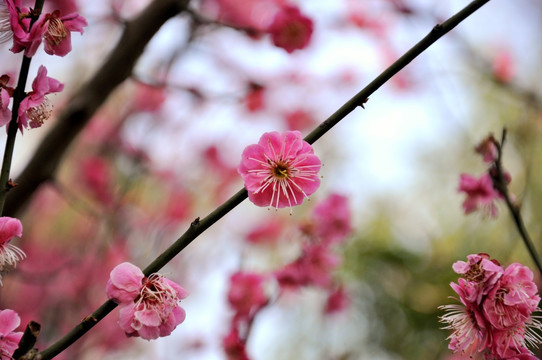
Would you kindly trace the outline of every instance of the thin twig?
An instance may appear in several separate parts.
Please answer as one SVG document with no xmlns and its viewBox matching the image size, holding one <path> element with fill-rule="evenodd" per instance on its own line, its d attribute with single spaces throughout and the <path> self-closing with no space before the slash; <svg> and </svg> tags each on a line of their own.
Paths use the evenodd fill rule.
<svg viewBox="0 0 542 360">
<path fill-rule="evenodd" d="M 357 107 L 363 105 L 370 95 L 424 51 L 441 37 L 471 15 L 490 0 L 475 0 L 462 10 L 443 23 L 434 27 L 431 32 L 389 67 L 380 75 L 308 135 L 305 140 L 312 144 L 322 136 Z M 248 197 L 247 191 L 242 189 L 204 218 L 194 220 L 187 231 L 142 271 L 147 276 L 158 271 L 202 233 L 228 213 Z M 44 360 L 50 359 L 57 355 L 82 336 L 117 306 L 113 301 L 108 300 L 101 307 L 79 324 L 61 339 L 40 353 Z"/>
<path fill-rule="evenodd" d="M 0 171 L 0 214 L 3 214 L 4 206 L 8 192 L 13 188 L 9 180 L 14 147 L 18 129 L 18 112 L 21 102 L 26 95 L 25 90 L 27 80 L 31 61 L 31 57 L 23 56 L 18 81 L 13 96 L 12 112 L 10 122 L 8 126 L 7 136 L 1 170 Z M 34 24 L 41 14 L 44 2 L 44 0 L 36 0 L 34 9 L 31 13 L 31 19 L 30 28 Z"/>
<path fill-rule="evenodd" d="M 502 135 L 500 143 L 496 142 L 495 144 L 497 148 L 497 158 L 494 163 L 494 167 L 490 171 L 495 187 L 503 197 L 513 219 L 517 229 L 530 255 L 538 269 L 539 272 L 542 276 L 542 264 L 540 260 L 540 257 L 535 247 L 527 230 L 522 217 L 520 207 L 513 202 L 509 193 L 507 183 L 505 172 L 502 166 L 502 151 L 506 138 L 507 130 L 503 129 Z"/>
</svg>

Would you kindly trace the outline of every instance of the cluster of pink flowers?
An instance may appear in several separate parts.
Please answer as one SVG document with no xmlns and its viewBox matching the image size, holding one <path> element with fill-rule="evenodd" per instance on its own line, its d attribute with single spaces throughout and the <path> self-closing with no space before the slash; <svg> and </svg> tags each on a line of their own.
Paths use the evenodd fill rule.
<svg viewBox="0 0 542 360">
<path fill-rule="evenodd" d="M 230 285 L 227 298 L 230 308 L 234 311 L 229 332 L 223 339 L 223 348 L 229 360 L 249 360 L 246 348 L 246 344 L 254 318 L 262 309 L 270 304 L 271 298 L 275 298 L 285 292 L 294 293 L 303 288 L 314 287 L 323 290 L 328 298 L 322 312 L 326 314 L 336 313 L 346 308 L 350 303 L 348 292 L 333 276 L 333 272 L 340 263 L 340 258 L 333 252 L 333 247 L 345 241 L 352 231 L 350 210 L 347 198 L 338 194 L 332 194 L 315 206 L 309 221 L 301 226 L 304 241 L 298 256 L 278 269 L 269 273 L 237 272 L 230 277 Z M 277 244 L 285 224 L 275 219 L 257 226 L 247 234 L 247 241 L 254 246 L 273 246 Z M 266 287 L 272 282 L 277 284 L 279 293 L 272 296 L 266 291 L 276 287 Z"/>
<path fill-rule="evenodd" d="M 481 253 L 467 256 L 468 262 L 460 261 L 454 263 L 453 268 L 455 272 L 462 276 L 457 283 L 451 283 L 451 287 L 458 294 L 461 304 L 444 305 L 439 307 L 447 312 L 441 317 L 441 321 L 448 325 L 444 328 L 451 330 L 449 348 L 455 352 L 471 356 L 478 354 L 482 355 L 486 360 L 495 360 L 502 359 L 533 360 L 538 359 L 527 349 L 527 345 L 536 346 L 542 339 L 536 331 L 542 330 L 542 323 L 531 314 L 539 310 L 537 307 L 540 300 L 537 287 L 533 280 L 533 273 L 525 266 L 518 263 L 513 263 L 504 269 L 496 260 L 490 258 L 488 254 Z"/>
<path fill-rule="evenodd" d="M 0 360 L 11 360 L 13 354 L 18 347 L 18 344 L 21 338 L 22 338 L 23 332 L 15 332 L 15 330 L 20 324 L 20 318 L 16 312 L 12 310 L 7 309 L 5 310 L 0 310 Z"/>
<path fill-rule="evenodd" d="M 207 0 L 203 3 L 213 3 L 209 8 L 217 10 L 217 16 L 220 21 L 229 25 L 243 29 L 252 37 L 257 38 L 265 34 L 269 34 L 274 45 L 285 50 L 289 53 L 305 48 L 309 45 L 313 31 L 313 22 L 310 18 L 303 14 L 297 6 L 286 1 L 280 0 Z"/>
<path fill-rule="evenodd" d="M 58 10 L 45 14 L 41 14 L 38 18 L 35 10 L 22 6 L 21 0 L 7 0 L 2 4 L 5 11 L 1 12 L 8 17 L 0 21 L 11 26 L 2 27 L 0 37 L 13 39 L 12 52 L 17 53 L 24 51 L 26 57 L 34 56 L 40 44 L 44 41 L 44 49 L 47 54 L 53 55 L 64 56 L 71 51 L 71 32 L 76 31 L 82 33 L 84 28 L 87 24 L 86 19 L 75 13 L 62 16 Z M 58 81 L 47 76 L 46 67 L 40 66 L 38 73 L 32 84 L 32 91 L 26 94 L 18 109 L 18 126 L 21 131 L 25 128 L 38 128 L 51 116 L 51 106 L 46 95 L 62 91 L 64 86 Z M 14 94 L 14 89 L 9 84 L 10 77 L 4 74 L 0 78 L 0 127 L 10 122 L 13 113 L 8 108 L 11 98 Z"/>
<path fill-rule="evenodd" d="M 301 204 L 304 198 L 307 198 L 317 190 L 320 184 L 320 179 L 318 175 L 321 165 L 319 158 L 315 155 L 312 147 L 304 141 L 299 131 L 288 131 L 282 134 L 275 132 L 264 133 L 257 144 L 247 146 L 243 152 L 238 171 L 243 179 L 250 199 L 255 205 L 279 208 L 290 207 Z"/>
<path fill-rule="evenodd" d="M 234 311 L 234 315 L 232 320 L 229 334 L 223 340 L 223 346 L 229 360 L 249 360 L 245 347 L 249 331 L 255 316 L 262 308 L 268 304 L 269 298 L 265 291 L 264 286 L 266 280 L 265 276 L 256 273 L 242 272 L 236 272 L 230 278 L 230 286 L 227 298 L 230 306 Z"/>
<path fill-rule="evenodd" d="M 106 292 L 109 298 L 119 304 L 119 325 L 125 332 L 127 336 L 139 336 L 145 339 L 149 340 L 170 335 L 177 326 L 184 321 L 186 315 L 184 309 L 179 306 L 180 301 L 188 296 L 188 292 L 178 284 L 155 273 L 146 278 L 142 271 L 135 265 L 126 262 L 117 266 L 111 271 L 110 278 L 106 286 Z"/>
<path fill-rule="evenodd" d="M 14 268 L 19 261 L 23 260 L 26 256 L 22 250 L 10 243 L 11 239 L 15 237 L 21 237 L 23 228 L 21 223 L 18 219 L 9 217 L 0 217 L 0 272 L 4 272 Z M 2 285 L 2 278 L 0 274 L 0 285 Z"/>
<path fill-rule="evenodd" d="M 498 209 L 495 202 L 504 198 L 502 194 L 496 186 L 494 179 L 497 174 L 495 165 L 498 155 L 498 144 L 496 139 L 490 135 L 479 144 L 474 150 L 482 156 L 484 162 L 490 165 L 489 169 L 479 177 L 474 176 L 467 174 L 461 174 L 458 191 L 466 194 L 466 197 L 462 205 L 466 215 L 481 209 L 485 215 L 497 217 L 498 213 Z M 508 184 L 511 180 L 510 173 L 504 172 L 504 181 Z"/>
<path fill-rule="evenodd" d="M 42 41 L 44 41 L 45 52 L 52 55 L 64 56 L 71 51 L 71 32 L 75 31 L 83 33 L 83 29 L 87 24 L 86 20 L 81 16 L 75 13 L 65 15 L 61 16 L 60 11 L 56 10 L 51 13 L 43 14 L 33 22 L 34 11 L 26 7 L 22 7 L 22 0 L 6 0 L 10 23 L 13 34 L 13 45 L 10 51 L 17 53 L 24 50 L 24 55 L 28 57 L 33 57 Z"/>
</svg>

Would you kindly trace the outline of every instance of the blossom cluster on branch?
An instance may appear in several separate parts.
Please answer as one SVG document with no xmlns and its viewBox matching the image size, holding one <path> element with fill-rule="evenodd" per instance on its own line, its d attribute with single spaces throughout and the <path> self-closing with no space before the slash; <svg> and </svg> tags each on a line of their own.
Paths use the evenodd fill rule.
<svg viewBox="0 0 542 360">
<path fill-rule="evenodd" d="M 467 256 L 468 262 L 460 261 L 453 264 L 454 271 L 461 276 L 457 283 L 451 283 L 451 287 L 457 294 L 461 303 L 441 306 L 446 312 L 440 319 L 451 331 L 449 348 L 453 351 L 471 356 L 481 354 L 487 360 L 513 359 L 520 360 L 533 360 L 537 359 L 527 347 L 527 345 L 535 347 L 542 342 L 542 338 L 538 331 L 542 330 L 542 322 L 532 313 L 541 310 L 537 307 L 540 300 L 537 287 L 533 280 L 533 272 L 525 266 L 515 262 L 504 268 L 487 254 L 481 253 Z"/>
</svg>

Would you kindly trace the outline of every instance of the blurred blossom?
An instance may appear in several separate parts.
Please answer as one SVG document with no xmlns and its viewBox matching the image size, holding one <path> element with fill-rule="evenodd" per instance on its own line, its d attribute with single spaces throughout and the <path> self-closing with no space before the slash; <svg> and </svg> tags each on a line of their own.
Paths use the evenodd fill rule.
<svg viewBox="0 0 542 360">
<path fill-rule="evenodd" d="M 158 110 L 167 98 L 167 95 L 164 88 L 148 85 L 150 84 L 137 83 L 133 101 L 132 106 L 134 110 L 138 111 L 142 111 L 153 112 Z"/>
<path fill-rule="evenodd" d="M 331 194 L 314 208 L 311 219 L 313 224 L 314 233 L 324 241 L 334 243 L 341 242 L 352 232 L 351 217 L 351 213 L 347 197 L 339 194 Z"/>
<path fill-rule="evenodd" d="M 235 326 L 230 329 L 230 331 L 228 334 L 223 340 L 223 346 L 228 360 L 249 360 L 249 357 L 247 356 L 245 344 L 243 340 L 239 337 L 239 332 Z"/>
<path fill-rule="evenodd" d="M 515 74 L 515 63 L 511 52 L 503 49 L 497 53 L 493 60 L 493 75 L 495 79 L 505 84 L 510 82 L 514 78 Z"/>
<path fill-rule="evenodd" d="M 15 237 L 21 237 L 23 228 L 21 223 L 18 219 L 9 217 L 0 217 L 0 272 L 3 272 L 15 267 L 19 261 L 23 260 L 26 256 L 22 250 L 10 243 L 11 239 Z M 2 285 L 2 278 L 0 274 L 0 285 Z"/>
<path fill-rule="evenodd" d="M 256 83 L 250 83 L 249 86 L 248 91 L 245 96 L 244 101 L 246 107 L 249 112 L 257 112 L 263 110 L 265 107 L 265 87 Z"/>
<path fill-rule="evenodd" d="M 268 303 L 268 297 L 265 293 L 264 288 L 265 277 L 259 274 L 242 272 L 235 272 L 230 278 L 230 287 L 228 293 L 228 302 L 235 312 L 234 318 L 238 320 L 243 320 L 250 321 L 256 312 Z"/>
<path fill-rule="evenodd" d="M 177 326 L 184 321 L 186 315 L 184 309 L 179 306 L 180 301 L 188 296 L 188 292 L 176 283 L 157 274 L 153 274 L 146 278 L 141 270 L 133 264 L 125 262 L 117 266 L 111 271 L 111 275 L 106 287 L 107 296 L 119 304 L 119 325 L 125 332 L 127 336 L 139 336 L 144 339 L 149 340 L 170 335 Z"/>
<path fill-rule="evenodd" d="M 110 205 L 113 200 L 113 195 L 110 188 L 111 180 L 111 174 L 109 166 L 106 160 L 98 156 L 94 156 L 83 159 L 80 163 L 80 175 L 82 182 L 93 195 L 98 200 L 104 205 Z"/>
<path fill-rule="evenodd" d="M 340 263 L 340 259 L 337 255 L 333 253 L 329 247 L 322 244 L 305 244 L 302 253 L 298 259 L 275 272 L 275 276 L 281 287 L 285 289 L 291 289 L 295 290 L 302 286 L 310 286 L 329 287 L 332 283 L 332 272 Z"/>
<path fill-rule="evenodd" d="M 284 223 L 276 218 L 268 218 L 265 222 L 258 224 L 252 228 L 250 232 L 246 236 L 247 241 L 254 244 L 276 244 L 283 230 Z"/>
<path fill-rule="evenodd" d="M 18 315 L 15 311 L 7 309 L 8 310 L 0 310 L 0 360 L 12 360 L 12 355 L 18 347 L 18 344 L 21 338 L 22 338 L 23 332 L 17 332 L 13 331 L 20 325 L 20 319 Z"/>
<path fill-rule="evenodd" d="M 482 156 L 485 163 L 490 164 L 497 160 L 498 154 L 497 142 L 493 135 L 490 135 L 483 140 L 475 147 L 475 151 Z"/>
<path fill-rule="evenodd" d="M 311 19 L 303 15 L 297 7 L 291 6 L 288 5 L 282 8 L 275 16 L 268 30 L 271 36 L 274 45 L 283 49 L 290 53 L 296 50 L 303 49 L 307 47 L 310 41 L 313 31 L 313 23 Z"/>
<path fill-rule="evenodd" d="M 479 179 L 469 174 L 460 174 L 460 182 L 458 190 L 460 192 L 464 192 L 467 196 L 462 205 L 464 210 L 465 214 L 469 214 L 481 208 L 484 213 L 497 218 L 498 210 L 495 201 L 504 197 L 494 188 L 493 181 L 489 173 L 485 172 Z"/>
<path fill-rule="evenodd" d="M 298 130 L 300 131 L 311 128 L 315 125 L 315 120 L 314 116 L 307 111 L 300 109 L 286 113 L 284 116 L 287 126 L 289 130 Z"/>
<path fill-rule="evenodd" d="M 264 133 L 257 144 L 247 146 L 243 152 L 241 163 L 238 170 L 245 183 L 249 198 L 255 205 L 279 208 L 290 207 L 301 204 L 303 200 L 312 194 L 318 189 L 320 182 L 318 175 L 321 165 L 319 158 L 315 155 L 312 147 L 302 139 L 300 131 L 288 131 L 282 134 L 275 132 Z"/>
<path fill-rule="evenodd" d="M 347 308 L 350 304 L 351 300 L 345 288 L 341 285 L 336 288 L 329 293 L 324 310 L 324 314 L 332 314 L 337 313 Z"/>
</svg>

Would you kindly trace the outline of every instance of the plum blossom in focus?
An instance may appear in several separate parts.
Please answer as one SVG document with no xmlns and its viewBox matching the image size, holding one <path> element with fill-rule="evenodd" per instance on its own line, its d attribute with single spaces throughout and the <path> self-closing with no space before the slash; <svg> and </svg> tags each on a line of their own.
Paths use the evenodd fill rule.
<svg viewBox="0 0 542 360">
<path fill-rule="evenodd" d="M 58 81 L 47 76 L 47 69 L 43 66 L 39 66 L 38 73 L 32 84 L 32 91 L 22 100 L 18 111 L 19 119 L 19 128 L 22 132 L 22 129 L 27 127 L 34 128 L 40 127 L 50 116 L 52 111 L 51 106 L 45 95 L 62 91 L 64 87 L 64 85 Z"/>
<path fill-rule="evenodd" d="M 60 16 L 60 11 L 56 10 L 52 13 L 39 16 L 32 24 L 33 10 L 21 6 L 21 0 L 6 0 L 10 25 L 13 37 L 13 45 L 10 50 L 15 53 L 23 51 L 25 56 L 30 57 L 34 56 L 43 39 L 46 54 L 64 56 L 71 51 L 71 32 L 75 31 L 83 33 L 83 27 L 87 26 L 86 20 L 80 15 L 73 13 L 64 16 Z"/>
<path fill-rule="evenodd" d="M 46 53 L 50 55 L 65 56 L 71 51 L 71 32 L 77 31 L 82 34 L 83 32 L 83 27 L 88 26 L 86 19 L 76 13 L 72 13 L 64 16 L 60 16 L 60 11 L 56 9 L 53 13 L 45 15 L 47 26 L 44 36 L 44 48 Z"/>
<path fill-rule="evenodd" d="M 491 260 L 488 254 L 475 254 L 467 256 L 468 262 L 458 261 L 453 266 L 454 271 L 462 276 L 457 283 L 450 283 L 452 289 L 458 294 L 461 304 L 444 305 L 439 308 L 447 312 L 440 319 L 452 333 L 449 337 L 449 349 L 466 356 L 473 356 L 478 353 L 483 354 L 485 359 L 538 359 L 527 349 L 527 345 L 536 346 L 542 342 L 542 338 L 535 332 L 542 329 L 542 323 L 531 314 L 539 310 L 537 307 L 540 300 L 537 287 L 533 280 L 533 274 L 530 269 L 518 263 L 513 263 L 504 270 L 496 260 Z"/>
<path fill-rule="evenodd" d="M 10 81 L 10 76 L 5 74 L 0 77 L 0 126 L 3 126 L 7 124 L 11 121 L 12 113 L 9 107 L 10 100 L 14 92 L 14 88 L 8 85 Z"/>
<path fill-rule="evenodd" d="M 26 257 L 25 253 L 21 249 L 9 243 L 12 238 L 22 236 L 22 224 L 18 219 L 9 217 L 0 217 L 0 272 L 3 272 L 12 268 L 15 268 L 18 262 L 22 260 Z M 0 285 L 2 285 L 1 276 L 0 277 Z"/>
<path fill-rule="evenodd" d="M 183 322 L 186 315 L 184 309 L 179 306 L 180 300 L 188 297 L 188 292 L 176 283 L 156 274 L 145 277 L 142 271 L 133 264 L 126 262 L 115 267 L 110 274 L 110 279 L 106 286 L 106 292 L 108 297 L 119 304 L 119 325 L 125 332 L 127 336 L 139 336 L 144 339 L 149 340 L 170 335 L 177 325 Z"/>
<path fill-rule="evenodd" d="M 13 45 L 10 50 L 15 54 L 24 50 L 24 55 L 28 57 L 32 57 L 41 43 L 43 37 L 47 29 L 45 22 L 45 18 L 41 16 L 31 25 L 32 20 L 31 9 L 22 6 L 21 0 L 6 0 L 7 7 L 9 12 L 11 29 L 13 33 Z"/>
<path fill-rule="evenodd" d="M 276 14 L 268 30 L 270 34 L 274 45 L 283 49 L 290 53 L 299 49 L 303 49 L 308 46 L 313 32 L 313 23 L 311 19 L 303 15 L 297 7 L 291 6 L 285 6 Z"/>
<path fill-rule="evenodd" d="M 275 132 L 264 133 L 257 144 L 250 145 L 243 150 L 242 159 L 237 171 L 243 179 L 250 199 L 255 205 L 279 208 L 290 207 L 301 204 L 303 200 L 315 192 L 319 186 L 320 182 L 318 175 L 321 165 L 319 158 L 315 155 L 311 146 L 303 140 L 300 131 L 288 131 L 282 134 Z"/>
<path fill-rule="evenodd" d="M 20 324 L 20 317 L 15 311 L 8 309 L 5 310 L 0 310 L 0 360 L 11 360 L 13 354 L 18 347 L 18 344 L 21 338 L 22 338 L 23 332 L 13 332 Z"/>
</svg>

